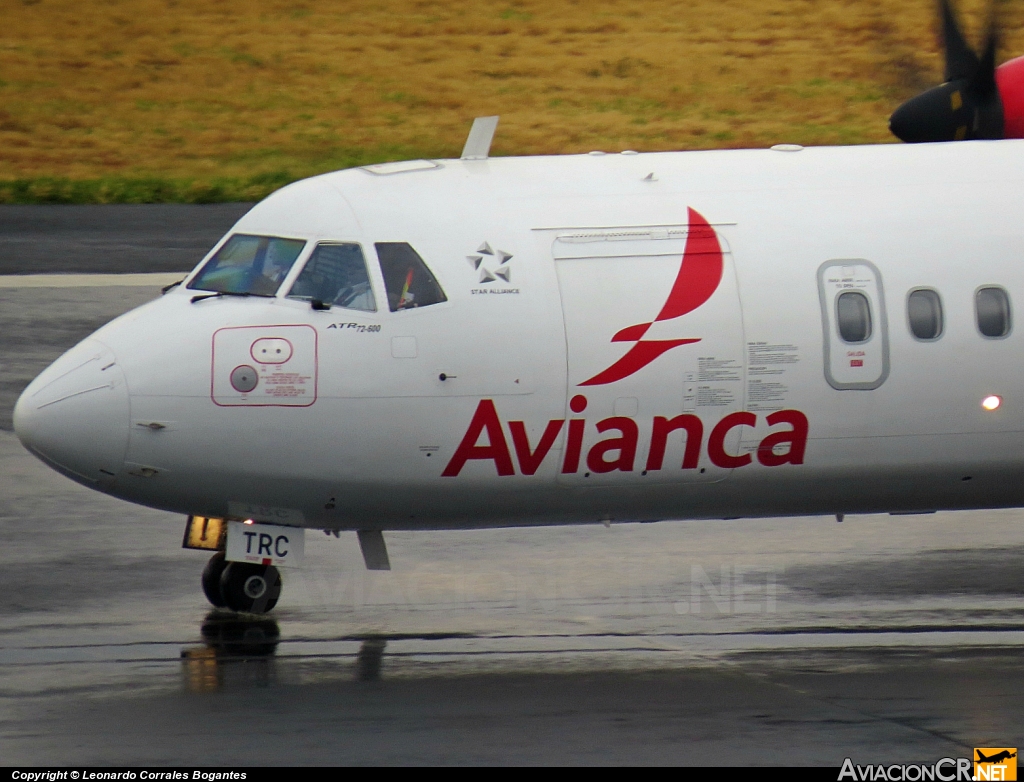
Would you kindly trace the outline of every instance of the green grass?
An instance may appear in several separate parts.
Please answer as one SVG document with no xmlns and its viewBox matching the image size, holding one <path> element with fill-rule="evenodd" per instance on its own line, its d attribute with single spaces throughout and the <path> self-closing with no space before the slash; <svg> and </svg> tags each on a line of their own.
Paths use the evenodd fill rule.
<svg viewBox="0 0 1024 782">
<path fill-rule="evenodd" d="M 144 178 L 132 178 L 112 176 L 95 179 L 78 180 L 50 177 L 28 178 L 0 181 L 0 204 L 75 204 L 206 203 L 260 200 L 294 179 L 287 171 L 276 174 L 261 175 L 248 179 L 177 180 L 154 177 Z"/>
<path fill-rule="evenodd" d="M 408 159 L 449 157 L 458 152 L 436 148 L 416 148 L 404 146 L 380 146 L 370 150 L 348 149 L 333 149 L 313 162 L 300 164 L 297 170 L 284 169 L 259 173 L 249 177 L 180 178 L 154 176 L 111 176 L 83 179 L 47 176 L 0 179 L 0 204 L 73 204 L 214 203 L 241 201 L 259 201 L 276 190 L 292 182 L 321 173 L 377 163 Z M 235 157 L 236 161 L 252 162 L 260 159 L 278 157 L 278 150 L 256 149 Z"/>
</svg>

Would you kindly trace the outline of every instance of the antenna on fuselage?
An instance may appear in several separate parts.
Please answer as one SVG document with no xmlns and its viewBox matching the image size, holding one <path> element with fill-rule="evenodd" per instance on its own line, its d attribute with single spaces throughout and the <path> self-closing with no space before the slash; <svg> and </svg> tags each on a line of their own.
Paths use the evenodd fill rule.
<svg viewBox="0 0 1024 782">
<path fill-rule="evenodd" d="M 480 160 L 487 159 L 495 131 L 499 120 L 499 116 L 475 117 L 461 155 L 461 160 Z"/>
</svg>

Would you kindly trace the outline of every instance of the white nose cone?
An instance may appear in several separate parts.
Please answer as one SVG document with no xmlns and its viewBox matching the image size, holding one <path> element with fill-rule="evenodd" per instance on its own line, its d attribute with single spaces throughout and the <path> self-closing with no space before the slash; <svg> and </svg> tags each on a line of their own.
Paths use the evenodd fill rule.
<svg viewBox="0 0 1024 782">
<path fill-rule="evenodd" d="M 86 485 L 102 487 L 111 484 L 123 467 L 128 442 L 130 413 L 128 392 L 124 376 L 111 351 L 96 341 L 86 340 L 62 356 L 25 389 L 14 409 L 14 430 L 24 446 L 53 468 Z"/>
</svg>

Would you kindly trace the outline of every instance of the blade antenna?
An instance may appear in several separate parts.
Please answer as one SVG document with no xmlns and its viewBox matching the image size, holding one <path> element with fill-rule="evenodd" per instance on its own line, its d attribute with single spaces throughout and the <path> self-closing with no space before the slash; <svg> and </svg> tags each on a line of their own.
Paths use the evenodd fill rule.
<svg viewBox="0 0 1024 782">
<path fill-rule="evenodd" d="M 966 42 L 963 33 L 951 4 L 950 0 L 939 0 L 943 27 L 942 31 L 943 43 L 945 51 L 945 67 L 944 80 L 948 82 L 960 79 L 969 79 L 975 75 L 979 66 L 979 58 Z"/>
<path fill-rule="evenodd" d="M 460 158 L 466 160 L 483 160 L 488 158 L 491 144 L 500 116 L 476 117 L 475 118 Z"/>
</svg>

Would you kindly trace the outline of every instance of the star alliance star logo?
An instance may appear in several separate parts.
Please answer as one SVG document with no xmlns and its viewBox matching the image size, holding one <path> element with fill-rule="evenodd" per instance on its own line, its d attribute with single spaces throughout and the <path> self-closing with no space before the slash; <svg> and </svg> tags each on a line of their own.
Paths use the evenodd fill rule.
<svg viewBox="0 0 1024 782">
<path fill-rule="evenodd" d="M 512 255 L 500 249 L 494 250 L 486 240 L 477 248 L 476 254 L 466 256 L 467 260 L 474 269 L 480 271 L 479 283 L 486 283 L 493 282 L 500 278 L 506 282 L 510 282 L 511 272 L 508 262 L 512 259 Z"/>
</svg>

